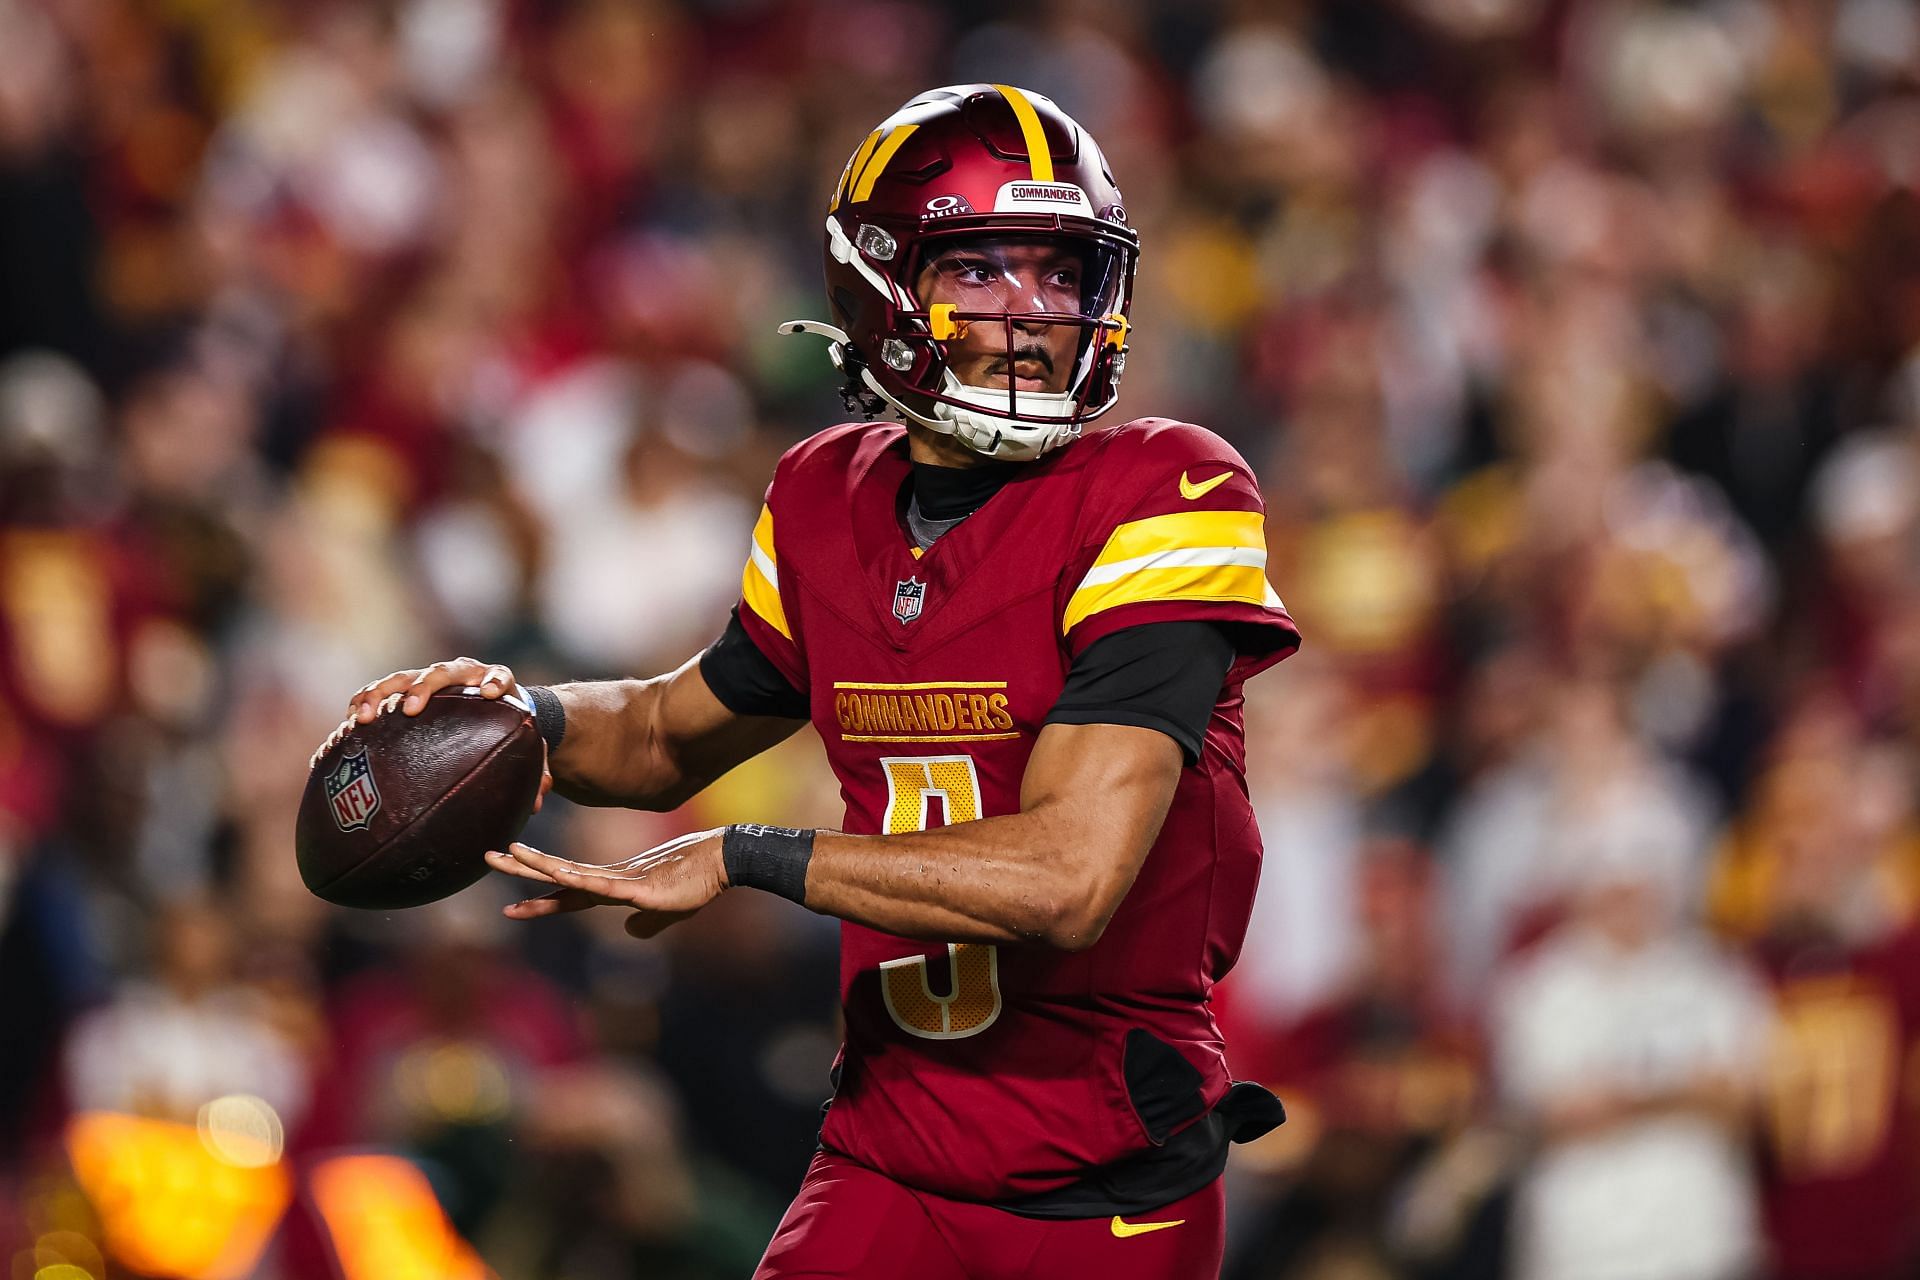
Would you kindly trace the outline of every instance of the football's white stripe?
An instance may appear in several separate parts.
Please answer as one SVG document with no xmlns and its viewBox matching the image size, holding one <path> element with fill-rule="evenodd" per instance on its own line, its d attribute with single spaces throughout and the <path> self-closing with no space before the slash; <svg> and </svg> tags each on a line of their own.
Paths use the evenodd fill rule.
<svg viewBox="0 0 1920 1280">
<path fill-rule="evenodd" d="M 1166 568 L 1243 566 L 1264 568 L 1268 559 L 1266 549 L 1241 547 L 1195 547 L 1171 549 L 1104 565 L 1095 565 L 1083 579 L 1076 590 L 1107 584 L 1141 570 Z"/>
<path fill-rule="evenodd" d="M 750 547 L 750 561 L 759 570 L 771 586 L 778 590 L 778 576 L 775 562 L 765 552 L 755 540 Z"/>
</svg>

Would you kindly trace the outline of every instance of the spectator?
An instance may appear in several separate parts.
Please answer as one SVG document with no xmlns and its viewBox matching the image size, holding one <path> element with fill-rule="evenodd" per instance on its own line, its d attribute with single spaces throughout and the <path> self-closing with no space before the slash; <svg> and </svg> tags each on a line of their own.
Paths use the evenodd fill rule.
<svg viewBox="0 0 1920 1280">
<path fill-rule="evenodd" d="M 1685 829 L 1645 821 L 1632 809 L 1614 809 L 1609 817 L 1594 816 L 1582 841 L 1573 911 L 1533 954 L 1518 961 L 1504 977 L 1493 1006 L 1495 1070 L 1506 1104 L 1535 1137 L 1539 1150 L 1523 1179 L 1517 1206 L 1514 1274 L 1534 1280 L 1742 1276 L 1761 1263 L 1758 1209 L 1745 1141 L 1766 1043 L 1768 1011 L 1764 994 L 1742 966 L 1717 952 L 1684 917 L 1692 876 Z"/>
<path fill-rule="evenodd" d="M 265 997 L 236 981 L 234 922 L 219 903 L 185 899 L 163 908 L 155 924 L 153 981 L 125 984 L 109 1005 L 84 1018 L 74 1030 L 66 1055 L 67 1093 L 76 1110 L 108 1111 L 193 1123 L 203 1105 L 230 1094 L 248 1094 L 264 1100 L 288 1129 L 303 1123 L 312 1094 L 311 1063 L 275 1020 Z"/>
</svg>

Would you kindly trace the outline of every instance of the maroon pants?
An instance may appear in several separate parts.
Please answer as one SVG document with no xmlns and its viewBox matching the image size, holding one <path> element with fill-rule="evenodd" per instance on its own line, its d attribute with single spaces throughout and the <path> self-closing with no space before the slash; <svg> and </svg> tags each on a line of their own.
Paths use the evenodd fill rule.
<svg viewBox="0 0 1920 1280">
<path fill-rule="evenodd" d="M 754 1275 L 754 1280 L 1123 1280 L 1201 1280 L 1218 1276 L 1224 1250 L 1224 1198 L 1219 1180 L 1153 1213 L 1124 1218 L 1045 1220 L 1028 1218 L 990 1207 L 916 1192 L 850 1160 L 822 1152 L 815 1155 L 797 1196 L 782 1221 Z"/>
</svg>

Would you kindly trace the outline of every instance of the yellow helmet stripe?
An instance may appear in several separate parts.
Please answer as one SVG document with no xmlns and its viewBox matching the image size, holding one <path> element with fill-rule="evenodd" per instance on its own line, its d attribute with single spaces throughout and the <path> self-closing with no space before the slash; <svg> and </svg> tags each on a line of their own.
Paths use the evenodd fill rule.
<svg viewBox="0 0 1920 1280">
<path fill-rule="evenodd" d="M 895 154 L 917 128 L 917 124 L 906 124 L 897 127 L 887 135 L 885 142 L 873 153 L 868 164 L 859 177 L 852 196 L 852 202 L 865 201 L 871 193 L 873 187 Z"/>
<path fill-rule="evenodd" d="M 1005 98 L 1013 110 L 1021 129 L 1030 164 L 1032 179 L 1037 182 L 1053 182 L 1055 177 L 1051 152 L 1038 116 L 1031 102 L 1023 91 L 1011 85 L 995 84 L 994 88 Z"/>
<path fill-rule="evenodd" d="M 861 145 L 850 158 L 844 170 L 830 206 L 830 212 L 838 207 L 847 196 L 851 184 L 883 136 L 883 130 L 876 129 L 868 135 Z"/>
</svg>

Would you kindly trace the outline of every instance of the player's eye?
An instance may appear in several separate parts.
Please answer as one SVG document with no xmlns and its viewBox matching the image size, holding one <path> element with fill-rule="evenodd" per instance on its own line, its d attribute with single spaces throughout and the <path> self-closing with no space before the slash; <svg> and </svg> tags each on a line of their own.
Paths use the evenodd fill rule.
<svg viewBox="0 0 1920 1280">
<path fill-rule="evenodd" d="M 996 276 L 992 264 L 983 259 L 971 259 L 951 258 L 943 261 L 942 270 L 962 283 L 977 285 L 989 284 Z"/>
</svg>

